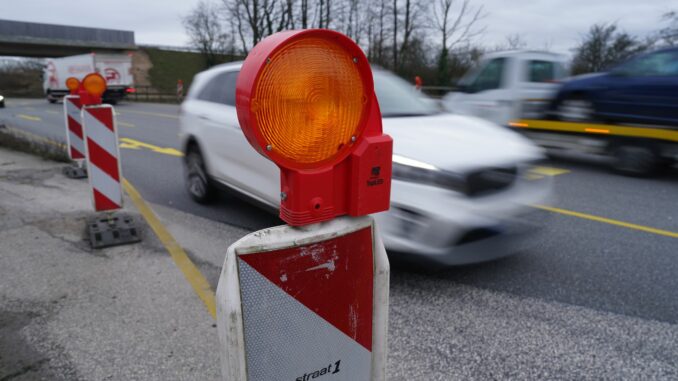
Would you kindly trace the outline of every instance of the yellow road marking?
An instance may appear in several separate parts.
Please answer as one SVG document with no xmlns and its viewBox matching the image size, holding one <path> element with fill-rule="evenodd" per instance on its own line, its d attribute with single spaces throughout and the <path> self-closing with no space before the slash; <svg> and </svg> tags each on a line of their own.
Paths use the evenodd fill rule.
<svg viewBox="0 0 678 381">
<path fill-rule="evenodd" d="M 117 121 L 117 125 L 118 124 L 125 127 L 136 127 L 136 125 L 130 123 L 119 121 Z"/>
<path fill-rule="evenodd" d="M 187 255 L 183 249 L 164 226 L 136 189 L 125 179 L 123 179 L 123 186 L 126 192 L 151 228 L 167 250 L 177 266 L 204 304 L 211 316 L 216 320 L 216 312 L 215 293 L 211 288 L 207 280 Z"/>
<path fill-rule="evenodd" d="M 609 224 L 626 228 L 674 238 L 678 238 L 678 232 L 674 232 L 650 227 L 626 222 L 598 216 L 572 211 L 544 205 L 534 205 L 536 208 L 552 212 L 571 216 L 594 221 Z"/>
<path fill-rule="evenodd" d="M 125 110 L 124 113 L 133 113 L 142 115 L 155 116 L 174 119 L 179 119 L 179 116 L 170 114 L 160 113 L 142 111 L 134 110 Z"/>
<path fill-rule="evenodd" d="M 547 176 L 556 176 L 572 172 L 570 170 L 550 167 L 537 166 L 530 169 L 529 172 L 540 175 Z"/>
<path fill-rule="evenodd" d="M 569 170 L 563 169 L 550 167 L 536 166 L 529 169 L 528 172 L 523 176 L 528 180 L 535 180 L 542 179 L 547 176 L 556 176 L 572 172 Z"/>
<path fill-rule="evenodd" d="M 612 135 L 650 138 L 678 142 L 678 130 L 666 128 L 633 127 L 613 125 L 588 123 L 580 123 L 539 120 L 517 120 L 508 124 L 513 127 L 542 130 L 582 133 L 608 134 Z"/>
<path fill-rule="evenodd" d="M 16 116 L 19 118 L 32 121 L 42 121 L 42 118 L 35 116 L 23 114 L 17 114 Z"/>
<path fill-rule="evenodd" d="M 120 143 L 119 146 L 120 148 L 127 149 L 131 149 L 140 150 L 141 148 L 140 146 L 127 143 Z"/>
<path fill-rule="evenodd" d="M 176 149 L 172 148 L 165 147 L 165 148 L 146 143 L 136 140 L 129 138 L 120 138 L 120 148 L 139 149 L 143 148 L 148 149 L 154 152 L 168 155 L 180 157 L 184 156 L 182 152 Z"/>
</svg>

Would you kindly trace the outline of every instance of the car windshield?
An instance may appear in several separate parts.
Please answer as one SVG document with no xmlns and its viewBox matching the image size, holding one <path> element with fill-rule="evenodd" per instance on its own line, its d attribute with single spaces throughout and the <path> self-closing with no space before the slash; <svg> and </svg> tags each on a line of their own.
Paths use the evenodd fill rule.
<svg viewBox="0 0 678 381">
<path fill-rule="evenodd" d="M 415 90 L 413 85 L 390 73 L 380 70 L 373 70 L 375 90 L 378 100 L 382 116 L 383 118 L 394 117 L 419 116 L 435 114 L 439 112 L 433 100 Z"/>
</svg>

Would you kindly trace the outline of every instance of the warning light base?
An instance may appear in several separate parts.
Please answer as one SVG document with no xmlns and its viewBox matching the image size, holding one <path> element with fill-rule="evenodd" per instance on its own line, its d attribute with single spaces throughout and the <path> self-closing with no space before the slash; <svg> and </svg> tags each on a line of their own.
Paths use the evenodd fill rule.
<svg viewBox="0 0 678 381">
<path fill-rule="evenodd" d="M 99 215 L 87 222 L 87 233 L 92 249 L 99 249 L 107 247 L 136 243 L 141 241 L 140 229 L 135 220 L 132 216 L 122 213 L 108 213 Z"/>
<path fill-rule="evenodd" d="M 70 166 L 63 167 L 62 171 L 65 176 L 72 179 L 80 179 L 87 178 L 88 176 L 86 165 L 78 163 L 72 163 Z"/>
<path fill-rule="evenodd" d="M 217 316 L 222 372 L 222 380 L 236 381 L 274 379 L 289 380 L 310 379 L 313 375 L 332 374 L 336 380 L 363 380 L 382 381 L 386 379 L 387 337 L 389 286 L 389 266 L 385 249 L 371 216 L 353 217 L 344 216 L 330 221 L 301 227 L 280 226 L 251 233 L 229 247 L 217 288 Z"/>
</svg>

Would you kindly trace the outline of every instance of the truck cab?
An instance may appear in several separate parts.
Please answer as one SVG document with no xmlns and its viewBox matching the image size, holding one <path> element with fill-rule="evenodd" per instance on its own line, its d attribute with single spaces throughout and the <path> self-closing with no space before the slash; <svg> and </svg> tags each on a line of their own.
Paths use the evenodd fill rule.
<svg viewBox="0 0 678 381">
<path fill-rule="evenodd" d="M 566 60 L 564 56 L 547 52 L 521 50 L 491 53 L 482 58 L 479 65 L 461 78 L 455 91 L 448 94 L 442 100 L 443 106 L 449 111 L 460 114 L 476 116 L 505 126 L 512 120 L 522 117 L 537 118 L 546 108 L 558 89 L 558 82 L 568 75 L 565 65 Z"/>
</svg>

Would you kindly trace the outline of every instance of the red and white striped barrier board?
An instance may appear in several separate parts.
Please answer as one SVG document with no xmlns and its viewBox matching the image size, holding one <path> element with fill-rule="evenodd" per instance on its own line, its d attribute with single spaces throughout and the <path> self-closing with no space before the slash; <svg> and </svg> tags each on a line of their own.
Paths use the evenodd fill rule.
<svg viewBox="0 0 678 381">
<path fill-rule="evenodd" d="M 95 211 L 108 211 L 122 208 L 123 204 L 121 182 L 122 176 L 119 159 L 118 139 L 113 107 L 109 105 L 83 106 L 82 113 L 82 118 L 85 135 L 86 149 L 89 180 L 93 193 L 93 203 Z"/>
<path fill-rule="evenodd" d="M 222 354 L 222 375 L 224 380 L 288 380 L 293 381 L 328 380 L 385 380 L 386 338 L 388 306 L 388 262 L 383 245 L 375 233 L 372 217 L 343 217 L 305 230 L 283 226 L 252 233 L 229 248 L 217 291 L 218 323 Z"/>
<path fill-rule="evenodd" d="M 63 101 L 65 118 L 67 142 L 69 149 L 69 155 L 72 160 L 81 160 L 85 159 L 86 148 L 85 147 L 81 117 L 81 107 L 80 97 L 76 95 L 66 95 Z"/>
</svg>

